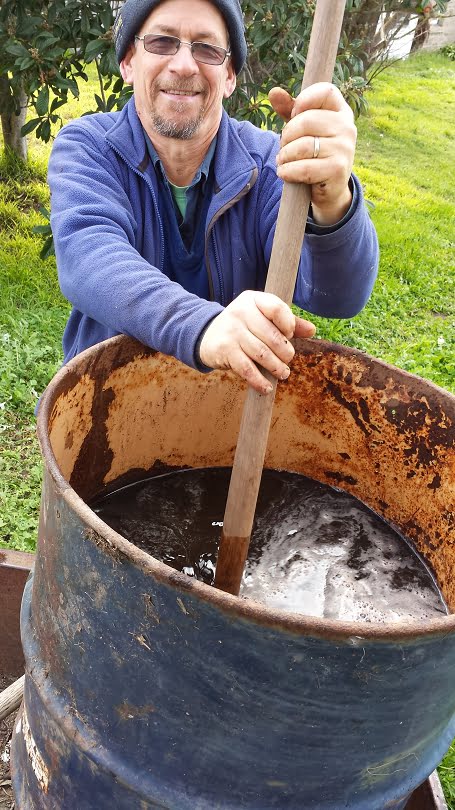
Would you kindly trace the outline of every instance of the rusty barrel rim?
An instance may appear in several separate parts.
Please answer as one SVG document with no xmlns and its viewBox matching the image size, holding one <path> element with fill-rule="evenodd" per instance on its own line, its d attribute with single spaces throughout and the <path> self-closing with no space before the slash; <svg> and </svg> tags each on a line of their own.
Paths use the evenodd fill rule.
<svg viewBox="0 0 455 810">
<path fill-rule="evenodd" d="M 71 383 L 80 379 L 79 365 L 100 351 L 100 346 L 114 348 L 126 340 L 137 345 L 139 352 L 146 356 L 155 355 L 159 357 L 160 353 L 120 334 L 90 348 L 79 354 L 57 372 L 41 397 L 37 419 L 37 432 L 44 461 L 56 485 L 58 493 L 97 537 L 105 538 L 107 545 L 116 550 L 144 572 L 153 575 L 157 580 L 198 599 L 211 603 L 216 609 L 236 617 L 271 627 L 278 626 L 290 633 L 343 641 L 358 647 L 364 639 L 387 642 L 399 639 L 403 640 L 451 633 L 455 628 L 455 613 L 423 622 L 406 620 L 394 622 L 349 622 L 336 619 L 323 619 L 290 612 L 283 609 L 270 608 L 249 598 L 240 598 L 214 588 L 175 570 L 140 549 L 110 527 L 99 518 L 63 477 L 51 446 L 47 429 L 55 400 L 63 393 L 72 387 Z M 404 380 L 421 381 L 423 387 L 453 404 L 455 412 L 455 396 L 431 382 L 371 356 L 356 349 L 325 340 L 303 341 L 297 343 L 324 348 L 330 347 L 341 354 L 350 354 L 374 363 L 376 367 L 394 371 Z"/>
</svg>

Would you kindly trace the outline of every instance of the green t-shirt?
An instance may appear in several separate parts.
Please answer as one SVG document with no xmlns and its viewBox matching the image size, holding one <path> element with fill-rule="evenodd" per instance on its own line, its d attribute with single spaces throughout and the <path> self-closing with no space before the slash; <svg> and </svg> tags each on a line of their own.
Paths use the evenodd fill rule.
<svg viewBox="0 0 455 810">
<path fill-rule="evenodd" d="M 171 189 L 174 200 L 181 214 L 183 219 L 185 218 L 186 209 L 187 205 L 187 198 L 186 194 L 189 186 L 180 187 L 175 185 L 169 181 L 168 182 Z"/>
</svg>

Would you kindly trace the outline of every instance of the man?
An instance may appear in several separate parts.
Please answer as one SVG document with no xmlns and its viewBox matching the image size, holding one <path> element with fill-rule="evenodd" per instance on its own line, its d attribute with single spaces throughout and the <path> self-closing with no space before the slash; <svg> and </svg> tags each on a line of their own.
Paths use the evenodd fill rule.
<svg viewBox="0 0 455 810">
<path fill-rule="evenodd" d="M 221 102 L 235 91 L 236 78 L 246 58 L 243 18 L 238 0 L 125 0 L 113 29 L 122 78 L 134 88 L 134 96 L 121 112 L 92 115 L 67 125 L 56 139 L 49 166 L 53 227 L 61 289 L 74 306 L 64 334 L 65 361 L 92 344 L 118 333 L 127 334 L 198 369 L 231 368 L 259 392 L 266 394 L 272 389 L 256 364 L 285 380 L 294 351 L 289 338 L 314 334 L 314 325 L 297 317 L 278 297 L 263 293 L 283 180 L 312 184 L 312 207 L 293 301 L 304 309 L 328 317 L 353 317 L 367 302 L 377 273 L 377 239 L 363 202 L 360 184 L 351 174 L 356 136 L 352 113 L 335 86 L 325 84 L 313 85 L 293 100 L 284 90 L 272 90 L 271 103 L 288 122 L 279 141 L 278 136 L 227 117 Z"/>
</svg>

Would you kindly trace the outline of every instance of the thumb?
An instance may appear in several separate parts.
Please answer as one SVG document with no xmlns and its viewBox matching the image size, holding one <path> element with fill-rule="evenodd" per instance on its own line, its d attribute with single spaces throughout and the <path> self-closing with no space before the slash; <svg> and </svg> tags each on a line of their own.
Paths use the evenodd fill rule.
<svg viewBox="0 0 455 810">
<path fill-rule="evenodd" d="M 315 325 L 309 321 L 302 318 L 296 316 L 295 321 L 295 326 L 294 337 L 307 338 L 313 337 L 316 331 Z"/>
<path fill-rule="evenodd" d="M 291 119 L 294 105 L 294 99 L 287 91 L 279 87 L 275 87 L 270 90 L 268 96 L 271 104 L 276 113 L 287 122 Z"/>
</svg>

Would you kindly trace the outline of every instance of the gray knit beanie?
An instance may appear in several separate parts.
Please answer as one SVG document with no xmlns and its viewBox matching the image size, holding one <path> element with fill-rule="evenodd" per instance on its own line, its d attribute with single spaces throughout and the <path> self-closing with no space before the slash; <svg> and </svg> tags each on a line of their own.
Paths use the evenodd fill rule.
<svg viewBox="0 0 455 810">
<path fill-rule="evenodd" d="M 152 10 L 158 5 L 161 0 L 126 0 L 119 11 L 113 28 L 116 53 L 119 64 L 124 57 L 129 45 Z M 239 0 L 210 0 L 218 9 L 224 18 L 228 30 L 234 68 L 238 75 L 246 60 L 247 48 L 245 38 L 243 16 Z"/>
</svg>

